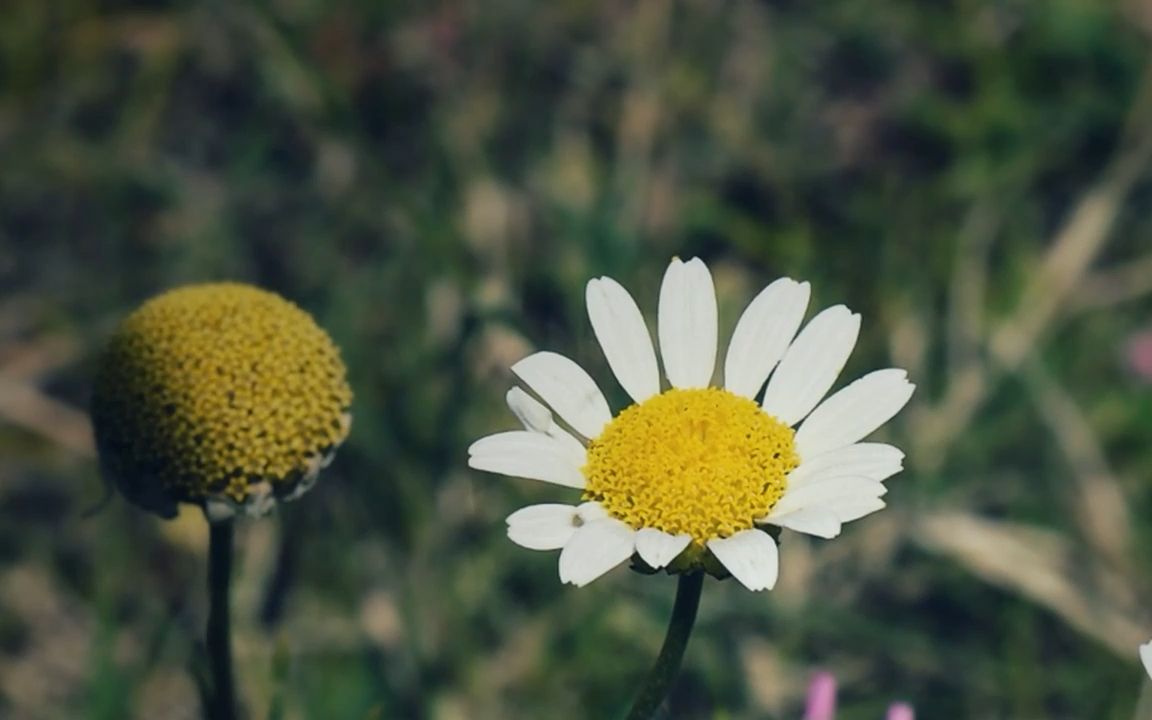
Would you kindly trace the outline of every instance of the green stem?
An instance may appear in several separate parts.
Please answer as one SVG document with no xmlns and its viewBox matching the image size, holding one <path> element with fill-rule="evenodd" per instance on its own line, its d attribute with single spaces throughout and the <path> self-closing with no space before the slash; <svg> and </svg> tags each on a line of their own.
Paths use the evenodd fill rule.
<svg viewBox="0 0 1152 720">
<path fill-rule="evenodd" d="M 230 623 L 230 585 L 232 570 L 233 542 L 233 525 L 231 520 L 210 523 L 208 585 L 210 605 L 207 625 L 206 644 L 212 684 L 209 703 L 205 707 L 205 716 L 210 720 L 237 720 L 237 707 L 233 674 Z"/>
<path fill-rule="evenodd" d="M 676 599 L 663 646 L 628 715 L 626 720 L 649 720 L 662 704 L 679 672 L 682 660 L 696 617 L 703 584 L 704 572 L 694 572 L 679 576 Z"/>
</svg>

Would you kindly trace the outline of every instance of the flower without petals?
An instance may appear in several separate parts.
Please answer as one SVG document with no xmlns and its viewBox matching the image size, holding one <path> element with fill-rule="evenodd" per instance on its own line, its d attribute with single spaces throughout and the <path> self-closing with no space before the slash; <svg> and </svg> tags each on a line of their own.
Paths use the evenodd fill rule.
<svg viewBox="0 0 1152 720">
<path fill-rule="evenodd" d="M 176 288 L 151 299 L 122 321 L 101 357 L 93 389 L 92 414 L 102 473 L 133 503 L 167 518 L 175 517 L 179 502 L 198 504 L 212 520 L 227 519 L 239 511 L 258 516 L 267 513 L 278 501 L 295 499 L 308 490 L 349 432 L 351 392 L 338 348 L 306 312 L 276 294 L 246 284 L 210 283 Z"/>
<path fill-rule="evenodd" d="M 895 415 L 908 401 L 914 388 L 901 369 L 884 369 L 867 374 L 828 396 L 857 339 L 861 319 L 841 304 L 824 310 L 803 325 L 810 285 L 785 278 L 773 282 L 753 299 L 737 323 L 723 358 L 719 358 L 717 304 L 711 275 L 702 260 L 672 260 L 660 288 L 657 323 L 660 363 L 644 318 L 629 292 L 607 276 L 589 281 L 585 294 L 590 322 L 610 368 L 634 403 L 614 415 L 593 377 L 571 359 L 552 352 L 540 351 L 517 362 L 511 369 L 531 394 L 518 387 L 508 391 L 507 403 L 525 429 L 486 436 L 469 447 L 469 466 L 478 469 L 582 490 L 582 503 L 533 505 L 508 517 L 508 537 L 529 549 L 560 550 L 560 580 L 582 586 L 633 556 L 652 569 L 717 571 L 717 564 L 751 590 L 772 589 L 778 572 L 778 548 L 766 525 L 826 538 L 838 536 L 843 524 L 884 508 L 885 480 L 902 469 L 903 452 L 888 444 L 860 442 Z M 722 362 L 723 383 L 712 384 L 717 363 Z M 661 386 L 660 364 L 670 387 Z"/>
</svg>

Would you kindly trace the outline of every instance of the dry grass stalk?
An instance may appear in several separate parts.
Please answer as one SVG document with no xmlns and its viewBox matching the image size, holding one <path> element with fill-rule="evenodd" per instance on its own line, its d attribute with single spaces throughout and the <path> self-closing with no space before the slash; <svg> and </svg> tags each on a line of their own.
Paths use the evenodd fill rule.
<svg viewBox="0 0 1152 720">
<path fill-rule="evenodd" d="M 1088 576 L 1106 575 L 1108 571 L 1100 568 L 1085 572 L 1096 560 L 1077 552 L 1077 545 L 1058 532 L 1009 522 L 988 520 L 962 512 L 928 514 L 914 524 L 913 540 L 928 550 L 954 558 L 975 575 L 988 583 L 1029 599 L 1051 610 L 1073 627 L 1107 646 L 1119 655 L 1134 658 L 1137 645 L 1145 639 L 1148 619 L 1140 613 L 1138 600 L 1125 579 L 1111 576 L 1102 582 L 1088 582 Z"/>
</svg>

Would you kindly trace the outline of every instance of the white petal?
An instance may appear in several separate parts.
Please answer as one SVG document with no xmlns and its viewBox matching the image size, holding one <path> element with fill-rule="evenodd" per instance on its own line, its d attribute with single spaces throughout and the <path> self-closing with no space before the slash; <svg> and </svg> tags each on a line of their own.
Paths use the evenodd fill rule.
<svg viewBox="0 0 1152 720">
<path fill-rule="evenodd" d="M 828 539 L 833 538 L 840 534 L 842 522 L 836 514 L 824 508 L 810 508 L 770 517 L 768 523 L 803 533 Z"/>
<path fill-rule="evenodd" d="M 665 373 L 674 388 L 700 388 L 709 386 L 714 369 L 717 349 L 717 305 L 713 281 L 705 264 L 697 257 L 686 263 L 674 258 L 665 275 L 660 290 L 658 314 L 658 334 Z"/>
<path fill-rule="evenodd" d="M 894 446 L 878 443 L 858 443 L 821 454 L 812 459 L 802 459 L 801 464 L 788 475 L 788 488 L 793 489 L 809 483 L 834 477 L 853 476 L 864 477 L 874 481 L 884 481 L 901 470 L 904 453 Z"/>
<path fill-rule="evenodd" d="M 854 443 L 874 431 L 894 416 L 909 400 L 915 388 L 907 379 L 906 371 L 898 369 L 886 369 L 872 372 L 846 386 L 823 402 L 811 413 L 798 430 L 795 437 L 797 452 L 803 457 L 810 457 Z"/>
<path fill-rule="evenodd" d="M 475 469 L 517 477 L 534 479 L 580 489 L 585 486 L 585 479 L 581 470 L 584 463 L 574 458 L 572 448 L 549 436 L 527 431 L 510 431 L 485 437 L 473 443 L 469 449 L 469 466 Z"/>
<path fill-rule="evenodd" d="M 559 443 L 565 454 L 577 467 L 582 468 L 586 463 L 586 450 L 584 445 L 572 435 L 554 422 L 548 433 L 548 435 Z"/>
<path fill-rule="evenodd" d="M 591 324 L 607 361 L 620 384 L 636 403 L 640 403 L 660 391 L 659 371 L 650 335 L 641 312 L 630 294 L 618 283 L 609 277 L 589 280 L 586 289 L 586 303 Z"/>
<path fill-rule="evenodd" d="M 519 452 L 535 455 L 554 455 L 561 459 L 569 461 L 574 467 L 579 468 L 586 464 L 586 450 L 581 446 L 574 450 L 555 437 L 531 431 L 505 431 L 484 437 L 472 443 L 468 450 L 470 456 L 491 455 L 507 455 Z"/>
<path fill-rule="evenodd" d="M 559 572 L 561 581 L 579 586 L 584 586 L 628 559 L 634 553 L 636 532 L 626 524 L 613 518 L 604 518 L 589 522 L 580 527 L 562 550 L 559 561 Z"/>
<path fill-rule="evenodd" d="M 1150 642 L 1139 646 L 1139 654 L 1145 669 L 1151 678 L 1152 676 L 1152 642 Z"/>
<path fill-rule="evenodd" d="M 539 459 L 517 454 L 518 455 L 490 455 L 474 456 L 469 459 L 469 465 L 473 469 L 515 477 L 537 480 L 582 490 L 585 486 L 585 480 L 580 471 L 566 464 L 551 462 L 544 462 Z"/>
<path fill-rule="evenodd" d="M 654 528 L 643 528 L 636 532 L 636 550 L 645 563 L 655 569 L 662 568 L 674 559 L 687 547 L 691 540 L 691 536 L 687 534 L 671 535 Z"/>
<path fill-rule="evenodd" d="M 525 507 L 509 515 L 506 521 L 508 537 L 517 544 L 528 549 L 541 550 L 552 550 L 562 548 L 576 532 L 580 523 L 578 516 L 578 510 L 575 506 L 559 504 L 540 504 Z"/>
<path fill-rule="evenodd" d="M 506 403 L 510 409 L 526 430 L 542 433 L 547 433 L 549 429 L 554 423 L 551 412 L 545 406 L 519 387 L 513 387 L 506 394 Z"/>
<path fill-rule="evenodd" d="M 880 497 L 888 491 L 881 483 L 858 477 L 838 477 L 806 484 L 798 488 L 789 487 L 785 494 L 774 506 L 767 520 L 798 510 L 814 507 L 822 508 L 834 504 L 837 500 L 848 497 Z"/>
<path fill-rule="evenodd" d="M 860 325 L 860 316 L 852 313 L 842 304 L 824 310 L 809 322 L 789 348 L 768 383 L 762 403 L 765 410 L 790 427 L 805 417 L 828 392 L 847 360 L 856 342 Z"/>
<path fill-rule="evenodd" d="M 766 533 L 757 529 L 748 529 L 735 534 L 727 538 L 710 540 L 707 544 L 713 554 L 733 576 L 750 590 L 755 591 L 770 589 L 775 585 L 778 573 L 778 551 L 775 541 Z"/>
<path fill-rule="evenodd" d="M 599 503 L 595 501 L 587 501 L 578 506 L 577 510 L 579 518 L 582 524 L 609 517 L 607 510 Z"/>
<path fill-rule="evenodd" d="M 583 368 L 567 357 L 552 352 L 542 351 L 529 356 L 514 364 L 511 369 L 532 390 L 564 420 L 578 432 L 590 439 L 597 437 L 605 424 L 612 419 L 611 411 L 603 395 L 594 381 Z"/>
<path fill-rule="evenodd" d="M 766 286 L 748 306 L 737 323 L 726 356 L 724 372 L 725 388 L 734 393 L 754 399 L 773 368 L 785 352 L 800 326 L 809 300 L 810 287 L 807 282 L 799 283 L 788 278 L 782 278 Z"/>
<path fill-rule="evenodd" d="M 506 402 L 526 430 L 546 434 L 554 438 L 561 444 L 577 466 L 582 467 L 586 461 L 585 449 L 582 443 L 554 421 L 551 412 L 542 404 L 519 387 L 512 387 L 506 395 Z"/>
<path fill-rule="evenodd" d="M 878 497 L 868 496 L 850 496 L 841 499 L 827 506 L 828 510 L 836 515 L 842 523 L 846 523 L 857 520 L 886 507 L 886 502 Z"/>
</svg>

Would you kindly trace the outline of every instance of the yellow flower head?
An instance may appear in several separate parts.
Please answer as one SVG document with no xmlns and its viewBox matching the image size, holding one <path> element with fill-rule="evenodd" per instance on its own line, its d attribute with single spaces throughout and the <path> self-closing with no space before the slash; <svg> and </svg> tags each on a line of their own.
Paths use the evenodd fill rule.
<svg viewBox="0 0 1152 720">
<path fill-rule="evenodd" d="M 351 393 L 337 348 L 306 312 L 276 294 L 243 284 L 221 283 L 188 286 L 169 291 L 145 303 L 121 324 L 100 361 L 92 399 L 92 413 L 102 470 L 129 500 L 164 517 L 174 517 L 179 501 L 201 505 L 212 520 L 230 516 L 239 508 L 255 516 L 267 512 L 278 499 L 294 499 L 309 488 L 349 432 Z"/>
</svg>

